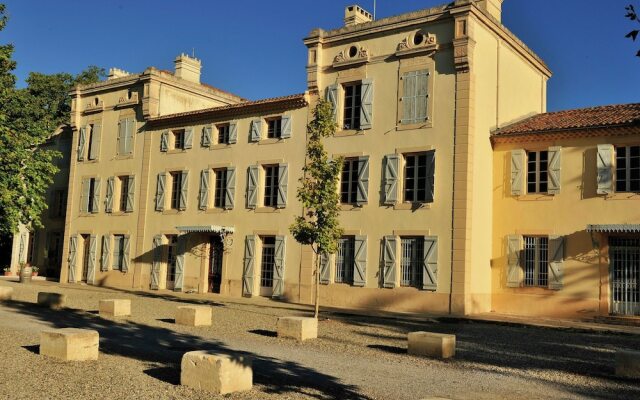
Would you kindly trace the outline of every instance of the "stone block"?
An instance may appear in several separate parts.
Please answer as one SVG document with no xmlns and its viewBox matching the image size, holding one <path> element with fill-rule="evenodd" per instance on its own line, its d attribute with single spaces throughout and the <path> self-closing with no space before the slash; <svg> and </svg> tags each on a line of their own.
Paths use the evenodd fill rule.
<svg viewBox="0 0 640 400">
<path fill-rule="evenodd" d="M 102 316 L 112 317 L 129 316 L 131 315 L 131 300 L 127 299 L 109 299 L 105 300 L 99 300 L 99 314 Z"/>
<path fill-rule="evenodd" d="M 13 288 L 11 287 L 1 286 L 0 289 L 0 301 L 4 301 L 11 300 L 12 298 L 13 292 Z"/>
<path fill-rule="evenodd" d="M 217 394 L 226 394 L 241 391 L 251 390 L 253 382 L 252 363 L 252 358 L 245 356 L 239 356 L 224 354 L 218 354 L 208 351 L 192 351 L 184 354 L 181 363 L 181 374 L 180 381 L 182 385 L 211 392 Z"/>
<path fill-rule="evenodd" d="M 277 336 L 284 338 L 292 338 L 301 341 L 317 338 L 318 332 L 318 321 L 316 318 L 304 317 L 279 317 L 277 321 Z"/>
<path fill-rule="evenodd" d="M 455 335 L 426 332 L 412 332 L 408 334 L 408 353 L 413 355 L 426 356 L 436 358 L 449 358 L 455 356 L 456 339 Z"/>
<path fill-rule="evenodd" d="M 212 323 L 212 311 L 211 307 L 207 306 L 181 306 L 177 308 L 175 320 L 176 324 L 192 326 L 210 326 Z"/>
<path fill-rule="evenodd" d="M 640 379 L 640 352 L 636 351 L 624 350 L 616 350 L 616 362 L 615 369 L 616 375 L 622 377 Z"/>
<path fill-rule="evenodd" d="M 54 329 L 42 331 L 40 337 L 40 354 L 66 361 L 76 361 L 97 360 L 99 351 L 99 336 L 98 332 L 94 330 L 70 328 L 64 328 L 62 329 Z"/>
<path fill-rule="evenodd" d="M 59 309 L 64 307 L 66 302 L 66 295 L 58 293 L 44 292 L 38 292 L 37 300 L 37 304 L 43 306 L 48 307 L 54 309 Z"/>
</svg>

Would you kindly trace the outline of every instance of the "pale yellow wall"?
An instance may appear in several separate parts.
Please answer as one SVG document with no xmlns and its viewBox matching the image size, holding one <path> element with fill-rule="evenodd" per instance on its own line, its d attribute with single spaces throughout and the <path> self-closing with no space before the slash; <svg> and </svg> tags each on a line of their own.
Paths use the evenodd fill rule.
<svg viewBox="0 0 640 400">
<path fill-rule="evenodd" d="M 224 103 L 218 100 L 207 97 L 192 91 L 186 91 L 181 87 L 177 87 L 167 82 L 158 82 L 159 88 L 159 95 L 161 99 L 159 110 L 159 115 L 164 115 L 201 109 L 222 106 L 230 103 Z"/>
</svg>

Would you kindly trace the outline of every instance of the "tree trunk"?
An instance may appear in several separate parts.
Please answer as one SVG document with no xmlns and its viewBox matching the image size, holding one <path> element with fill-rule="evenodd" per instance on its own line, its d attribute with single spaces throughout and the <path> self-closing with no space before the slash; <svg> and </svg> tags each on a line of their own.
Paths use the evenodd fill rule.
<svg viewBox="0 0 640 400">
<path fill-rule="evenodd" d="M 316 253 L 315 268 L 315 279 L 316 277 L 315 284 L 316 288 L 315 293 L 315 307 L 314 318 L 318 319 L 319 313 L 319 296 L 320 284 L 319 275 L 320 257 L 320 253 Z"/>
</svg>

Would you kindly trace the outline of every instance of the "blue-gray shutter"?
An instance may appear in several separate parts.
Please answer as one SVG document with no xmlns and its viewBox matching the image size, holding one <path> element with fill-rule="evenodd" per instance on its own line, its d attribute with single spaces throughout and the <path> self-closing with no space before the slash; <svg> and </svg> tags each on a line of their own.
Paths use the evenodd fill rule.
<svg viewBox="0 0 640 400">
<path fill-rule="evenodd" d="M 235 194 L 236 176 L 236 172 L 235 167 L 228 167 L 226 171 L 225 194 L 225 203 L 224 208 L 229 210 L 234 208 Z"/>
<path fill-rule="evenodd" d="M 124 235 L 123 240 L 123 255 L 122 272 L 128 272 L 130 264 L 130 236 L 128 235 Z"/>
<path fill-rule="evenodd" d="M 100 152 L 101 130 L 101 124 L 94 124 L 92 128 L 91 140 L 89 144 L 89 151 L 88 160 L 98 160 Z"/>
<path fill-rule="evenodd" d="M 281 137 L 282 139 L 289 138 L 291 137 L 292 129 L 292 117 L 288 115 L 284 115 L 281 119 Z"/>
<path fill-rule="evenodd" d="M 100 267 L 102 272 L 108 271 L 108 265 L 110 250 L 110 236 L 105 234 L 102 238 L 101 259 L 101 263 Z"/>
<path fill-rule="evenodd" d="M 97 241 L 95 235 L 91 235 L 89 238 L 89 257 L 87 269 L 87 284 L 95 284 L 95 271 L 97 247 Z"/>
<path fill-rule="evenodd" d="M 128 190 L 126 196 L 126 207 L 124 211 L 127 212 L 132 212 L 133 210 L 134 205 L 135 183 L 135 176 L 133 175 L 129 175 L 128 178 Z"/>
<path fill-rule="evenodd" d="M 193 129 L 191 128 L 186 128 L 184 131 L 184 144 L 183 149 L 191 149 L 193 145 Z"/>
<path fill-rule="evenodd" d="M 508 235 L 507 238 L 507 277 L 506 287 L 520 287 L 522 280 L 522 271 L 520 262 L 522 243 L 522 236 L 516 235 Z"/>
<path fill-rule="evenodd" d="M 126 138 L 125 149 L 125 154 L 132 154 L 133 152 L 133 147 L 134 135 L 136 126 L 135 123 L 135 119 L 131 118 L 127 120 Z"/>
<path fill-rule="evenodd" d="M 427 179 L 426 186 L 426 196 L 427 194 L 426 202 L 430 203 L 434 201 L 435 177 L 435 150 L 426 152 L 426 162 L 427 170 L 426 181 Z"/>
<path fill-rule="evenodd" d="M 181 174 L 181 182 L 179 198 L 179 210 L 183 211 L 186 210 L 187 205 L 188 187 L 188 171 L 182 171 Z"/>
<path fill-rule="evenodd" d="M 522 149 L 511 150 L 511 196 L 519 196 L 523 194 L 523 182 L 524 168 L 526 160 L 526 152 Z"/>
<path fill-rule="evenodd" d="M 385 236 L 383 239 L 383 251 L 382 255 L 383 263 L 382 283 L 384 288 L 394 288 L 396 285 L 396 266 L 397 238 L 394 236 Z"/>
<path fill-rule="evenodd" d="M 89 200 L 89 195 L 90 187 L 89 178 L 86 178 L 82 180 L 81 196 L 80 205 L 80 211 L 81 213 L 85 213 L 89 212 L 88 208 Z"/>
<path fill-rule="evenodd" d="M 199 210 L 206 210 L 208 206 L 209 182 L 209 170 L 208 168 L 201 171 L 200 181 L 199 202 Z"/>
<path fill-rule="evenodd" d="M 79 161 L 83 161 L 85 157 L 84 152 L 85 154 L 86 133 L 86 127 L 81 127 L 79 133 L 77 152 L 77 160 Z"/>
<path fill-rule="evenodd" d="M 288 182 L 288 164 L 279 164 L 278 171 L 278 181 L 277 204 L 277 208 L 285 208 L 287 204 Z"/>
<path fill-rule="evenodd" d="M 401 78 L 403 82 L 403 95 L 401 99 L 403 112 L 400 123 L 404 124 L 413 124 L 423 122 L 427 120 L 428 86 L 429 70 L 420 70 L 405 73 Z"/>
<path fill-rule="evenodd" d="M 98 213 L 99 209 L 100 187 L 100 179 L 98 178 L 94 178 L 94 188 L 92 208 L 93 209 L 89 210 L 92 213 Z"/>
<path fill-rule="evenodd" d="M 156 211 L 163 211 L 165 203 L 165 189 L 166 177 L 166 173 L 163 172 L 158 174 L 157 180 L 156 203 L 155 207 Z"/>
<path fill-rule="evenodd" d="M 361 206 L 367 203 L 368 201 L 369 175 L 369 156 L 358 157 L 358 176 L 356 196 L 356 204 Z"/>
<path fill-rule="evenodd" d="M 233 121 L 229 123 L 229 139 L 228 144 L 233 144 L 237 143 L 237 122 Z"/>
<path fill-rule="evenodd" d="M 597 146 L 597 194 L 609 194 L 613 193 L 613 166 L 614 146 L 610 144 L 601 144 Z"/>
<path fill-rule="evenodd" d="M 260 119 L 256 119 L 251 121 L 250 132 L 250 140 L 251 142 L 255 142 L 260 141 L 261 137 L 261 130 L 262 120 Z"/>
<path fill-rule="evenodd" d="M 331 104 L 332 108 L 332 114 L 333 118 L 337 123 L 338 97 L 338 85 L 336 84 L 332 84 L 334 85 L 329 85 L 326 89 L 326 100 Z"/>
<path fill-rule="evenodd" d="M 125 151 L 126 144 L 126 140 L 127 132 L 126 134 L 127 126 L 127 120 L 125 119 L 123 120 L 119 120 L 118 125 L 117 148 L 117 154 L 120 155 L 126 154 L 126 149 Z"/>
<path fill-rule="evenodd" d="M 354 259 L 353 282 L 353 286 L 360 287 L 364 287 L 366 284 L 366 273 L 367 251 L 367 236 L 355 236 L 354 245 Z"/>
<path fill-rule="evenodd" d="M 255 249 L 256 235 L 247 235 L 245 239 L 245 250 L 244 254 L 243 275 L 243 296 L 250 297 L 253 295 L 254 285 L 254 275 L 255 253 Z"/>
<path fill-rule="evenodd" d="M 399 168 L 399 155 L 395 154 L 390 154 L 384 156 L 384 176 L 383 174 L 384 183 L 383 204 L 392 205 L 396 203 L 398 199 L 398 184 L 399 176 L 398 172 Z"/>
<path fill-rule="evenodd" d="M 361 98 L 360 121 L 360 129 L 364 130 L 372 128 L 373 120 L 373 103 L 374 89 L 373 80 L 368 78 L 361 81 Z"/>
<path fill-rule="evenodd" d="M 320 258 L 319 263 L 320 273 L 319 271 L 320 284 L 325 284 L 325 285 L 330 283 L 330 256 L 326 253 L 322 252 L 319 256 Z"/>
<path fill-rule="evenodd" d="M 174 291 L 183 291 L 184 275 L 185 262 L 186 242 L 186 235 L 181 235 L 178 237 L 177 250 L 176 263 L 175 274 L 174 287 Z"/>
<path fill-rule="evenodd" d="M 68 283 L 76 283 L 76 258 L 77 252 L 77 235 L 72 235 L 70 238 L 69 254 L 68 261 L 69 265 L 68 266 Z"/>
<path fill-rule="evenodd" d="M 564 250 L 564 236 L 549 236 L 548 241 L 549 245 L 548 249 L 549 273 L 549 289 L 556 290 L 562 289 L 563 285 L 563 272 Z"/>
<path fill-rule="evenodd" d="M 272 297 L 279 298 L 283 296 L 284 292 L 285 270 L 286 241 L 285 236 L 284 236 L 275 236 L 275 242 L 274 263 L 273 288 Z"/>
<path fill-rule="evenodd" d="M 153 291 L 159 289 L 160 268 L 162 260 L 162 235 L 155 235 L 153 238 L 153 250 L 152 248 L 153 255 L 153 259 L 151 269 L 150 283 L 150 287 Z"/>
<path fill-rule="evenodd" d="M 438 265 L 437 261 L 438 255 L 438 241 L 436 236 L 428 236 L 424 238 L 422 274 L 422 289 L 435 291 L 437 288 L 437 277 Z"/>
<path fill-rule="evenodd" d="M 248 166 L 247 185 L 246 200 L 247 204 L 247 208 L 254 209 L 257 207 L 257 197 L 258 179 L 259 173 L 258 166 L 254 165 Z"/>
<path fill-rule="evenodd" d="M 115 179 L 114 177 L 110 177 L 108 178 L 107 179 L 107 184 L 105 202 L 105 212 L 108 213 L 112 213 L 113 211 L 113 204 L 114 198 L 113 200 Z"/>
<path fill-rule="evenodd" d="M 556 195 L 560 193 L 561 185 L 561 165 L 562 147 L 558 146 L 553 146 L 548 148 L 548 188 L 547 193 Z"/>
<path fill-rule="evenodd" d="M 201 142 L 201 146 L 204 147 L 210 147 L 212 138 L 212 127 L 210 126 L 205 126 L 202 131 Z"/>
<path fill-rule="evenodd" d="M 160 142 L 160 151 L 163 152 L 167 152 L 168 150 L 168 136 L 169 132 L 166 130 L 161 133 Z"/>
</svg>

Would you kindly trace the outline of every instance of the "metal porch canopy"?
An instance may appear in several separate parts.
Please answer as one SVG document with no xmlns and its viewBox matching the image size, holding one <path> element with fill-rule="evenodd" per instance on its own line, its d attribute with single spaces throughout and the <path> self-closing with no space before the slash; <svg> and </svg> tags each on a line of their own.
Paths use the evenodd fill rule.
<svg viewBox="0 0 640 400">
<path fill-rule="evenodd" d="M 640 224 L 588 224 L 586 230 L 587 232 L 610 233 L 640 233 Z"/>
<path fill-rule="evenodd" d="M 196 225 L 192 226 L 176 226 L 177 230 L 184 233 L 215 233 L 228 234 L 234 232 L 234 227 L 223 226 L 213 225 Z"/>
</svg>

